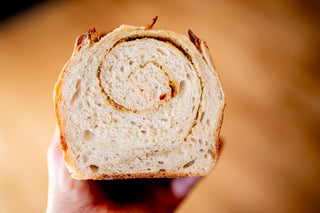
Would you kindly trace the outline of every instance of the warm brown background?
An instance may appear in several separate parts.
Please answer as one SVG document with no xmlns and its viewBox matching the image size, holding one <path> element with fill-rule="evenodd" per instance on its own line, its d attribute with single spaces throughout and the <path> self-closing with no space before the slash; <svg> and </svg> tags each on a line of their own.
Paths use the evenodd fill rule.
<svg viewBox="0 0 320 213">
<path fill-rule="evenodd" d="M 222 80 L 226 96 L 227 105 L 222 133 L 225 143 L 221 159 L 211 175 L 202 181 L 179 208 L 177 212 L 320 212 L 320 65 L 320 6 L 319 1 L 282 1 L 248 0 L 184 1 L 186 0 L 144 1 L 114 0 L 97 2 L 97 1 L 76 1 L 46 2 L 0 24 L 0 169 L 0 212 L 44 212 L 46 207 L 47 191 L 47 182 L 46 151 L 55 126 L 52 99 L 52 89 L 61 69 L 71 54 L 76 37 L 93 25 L 100 31 L 108 31 L 122 24 L 140 25 L 150 23 L 154 16 L 159 15 L 159 21 L 154 27 L 172 30 L 185 34 L 189 28 L 207 42 Z"/>
</svg>

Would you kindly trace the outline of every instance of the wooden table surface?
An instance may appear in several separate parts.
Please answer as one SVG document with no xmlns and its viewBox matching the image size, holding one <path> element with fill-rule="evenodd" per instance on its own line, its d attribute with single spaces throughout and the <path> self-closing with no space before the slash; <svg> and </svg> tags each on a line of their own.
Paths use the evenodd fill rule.
<svg viewBox="0 0 320 213">
<path fill-rule="evenodd" d="M 79 34 L 94 26 L 100 31 L 108 31 L 122 24 L 139 25 L 149 24 L 155 15 L 159 16 L 155 29 L 167 29 L 186 34 L 189 28 L 207 42 L 224 87 L 227 103 L 222 133 L 225 144 L 221 158 L 211 175 L 201 181 L 176 212 L 315 212 L 320 209 L 320 68 L 320 6 L 318 1 L 297 1 L 282 0 L 278 1 L 198 0 L 131 1 L 127 0 L 93 1 L 52 1 L 38 5 L 0 24 L 0 169 L 0 212 L 44 212 L 46 207 L 48 182 L 46 160 L 46 151 L 55 127 L 52 98 L 52 89 L 61 69 L 72 53 L 74 41 Z"/>
</svg>

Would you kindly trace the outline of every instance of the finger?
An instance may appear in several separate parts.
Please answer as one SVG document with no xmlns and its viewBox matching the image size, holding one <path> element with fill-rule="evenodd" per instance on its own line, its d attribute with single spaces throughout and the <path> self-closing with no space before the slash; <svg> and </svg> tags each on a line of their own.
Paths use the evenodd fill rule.
<svg viewBox="0 0 320 213">
<path fill-rule="evenodd" d="M 172 180 L 171 185 L 172 192 L 177 198 L 182 199 L 186 196 L 196 183 L 199 182 L 202 177 L 191 177 L 189 178 L 176 178 Z"/>
<path fill-rule="evenodd" d="M 49 144 L 47 155 L 48 168 L 49 180 L 51 182 L 56 182 L 55 186 L 58 183 L 65 184 L 61 182 L 71 179 L 70 174 L 70 173 L 64 163 L 63 156 L 60 145 L 60 136 L 58 128 L 56 128 L 55 132 L 50 145 Z"/>
<path fill-rule="evenodd" d="M 48 148 L 47 155 L 48 168 L 49 172 L 49 176 L 53 176 L 52 175 L 56 169 L 57 165 L 56 166 L 57 162 L 59 164 L 60 159 L 62 159 L 62 153 L 60 149 L 59 136 L 59 131 L 57 127 L 56 127 L 52 140 Z"/>
</svg>

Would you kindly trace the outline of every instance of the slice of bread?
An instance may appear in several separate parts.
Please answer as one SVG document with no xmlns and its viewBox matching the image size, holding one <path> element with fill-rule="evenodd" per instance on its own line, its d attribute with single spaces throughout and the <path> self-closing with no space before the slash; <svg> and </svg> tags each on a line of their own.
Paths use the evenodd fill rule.
<svg viewBox="0 0 320 213">
<path fill-rule="evenodd" d="M 90 30 L 82 35 L 77 39 L 72 57 L 64 67 L 56 84 L 54 92 L 55 109 L 61 138 L 61 147 L 64 153 L 64 160 L 73 177 L 77 179 L 112 179 L 166 177 L 186 177 L 207 175 L 212 169 L 219 155 L 219 135 L 222 122 L 225 103 L 224 96 L 217 72 L 215 70 L 205 42 L 199 39 L 189 29 L 189 38 L 170 31 L 152 29 L 153 24 L 148 26 L 121 26 L 105 36 L 99 36 L 95 29 Z"/>
</svg>

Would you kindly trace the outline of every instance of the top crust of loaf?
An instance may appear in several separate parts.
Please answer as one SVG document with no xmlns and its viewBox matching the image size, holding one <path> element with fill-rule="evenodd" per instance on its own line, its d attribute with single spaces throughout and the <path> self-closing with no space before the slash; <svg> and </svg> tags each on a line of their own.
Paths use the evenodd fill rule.
<svg viewBox="0 0 320 213">
<path fill-rule="evenodd" d="M 220 154 L 221 145 L 219 138 L 225 104 L 224 95 L 218 74 L 215 70 L 206 43 L 189 30 L 189 38 L 171 31 L 159 30 L 151 30 L 156 20 L 149 26 L 131 26 L 123 25 L 106 35 L 99 35 L 94 28 L 78 37 L 71 59 L 65 65 L 55 86 L 54 95 L 55 110 L 60 133 L 61 148 L 64 153 L 64 160 L 73 177 L 77 179 L 109 179 L 179 177 L 187 177 L 208 175 L 213 168 Z M 136 65 L 142 69 L 149 69 L 155 82 L 168 78 L 169 83 L 161 85 L 159 100 L 143 102 L 122 94 L 113 81 L 108 85 L 109 80 L 117 77 L 105 71 L 113 66 L 111 62 L 117 53 L 126 53 L 127 49 L 135 51 L 144 45 L 149 45 L 147 50 L 158 47 L 170 51 L 171 57 L 180 62 L 182 67 L 190 67 L 188 72 L 195 75 L 188 84 L 182 79 L 187 77 L 183 74 L 179 77 L 173 76 L 172 72 L 180 73 L 180 71 L 165 71 L 161 64 L 168 64 L 173 70 L 176 63 L 156 61 L 153 65 L 149 60 L 146 64 Z M 133 144 L 126 142 L 126 147 L 121 140 L 128 140 L 128 138 L 122 138 L 117 145 L 111 145 L 110 138 L 126 133 L 120 130 L 114 135 L 110 131 L 106 136 L 103 132 L 117 124 L 111 123 L 106 126 L 97 126 L 103 121 L 100 116 L 89 116 L 90 112 L 98 109 L 97 104 L 104 107 L 117 119 L 110 118 L 110 122 L 121 122 L 117 125 L 124 125 L 130 121 L 135 124 L 127 126 L 131 129 L 140 122 L 144 124 L 139 117 L 149 118 L 153 115 L 164 115 L 168 113 L 183 119 L 181 132 L 171 133 L 169 128 L 168 137 L 161 135 L 162 140 L 150 136 L 148 140 L 155 139 L 152 146 L 145 147 L 141 140 L 142 135 L 139 131 L 137 138 L 140 140 L 133 139 Z M 84 114 L 72 106 L 76 96 L 78 104 L 84 105 L 86 99 L 92 107 L 85 118 L 95 119 L 93 123 L 89 125 L 91 121 L 84 119 Z M 190 96 L 195 97 L 196 110 L 192 109 L 191 118 L 185 118 L 184 107 L 188 102 L 179 103 L 179 101 L 191 100 Z M 94 84 L 92 88 L 94 98 L 82 95 L 83 88 L 87 88 Z M 177 136 L 169 146 L 170 133 Z M 151 118 L 150 124 L 161 126 Z M 138 72 L 138 77 L 134 80 L 135 84 L 141 77 Z M 169 121 L 164 121 L 169 125 L 171 120 L 176 119 L 170 117 Z M 96 124 L 98 130 L 93 129 L 92 124 Z M 146 129 L 149 136 L 150 125 Z M 173 109 L 175 105 L 181 106 L 177 109 Z M 185 90 L 185 83 L 190 86 Z M 187 96 L 182 94 L 187 89 Z M 147 91 L 143 94 L 153 95 Z M 97 94 L 102 97 L 94 99 Z M 158 114 L 159 109 L 165 112 Z M 137 95 L 134 90 L 131 95 Z M 97 110 L 99 115 L 104 113 Z M 127 98 L 132 101 L 126 103 Z M 99 65 L 94 69 L 95 63 Z M 90 75 L 90 69 L 94 72 Z M 186 109 L 192 108 L 186 105 Z M 155 131 L 163 131 L 159 129 Z"/>
</svg>

